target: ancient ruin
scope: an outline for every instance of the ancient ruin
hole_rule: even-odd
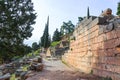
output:
[[[108,8],[108,9],[104,11],[101,15],[97,17],[98,16],[91,16],[88,18],[84,18],[84,20],[78,24],[76,28],[71,37],[75,39],[71,39],[70,46],[70,48],[62,57],[63,60],[70,65],[76,68],[80,71],[87,73],[91,73],[99,76],[106,77],[110,77],[114,80],[120,80],[120,43],[120,18],[118,18],[112,15],[112,10]]]

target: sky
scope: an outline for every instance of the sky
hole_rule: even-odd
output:
[[[97,16],[99,16],[101,14],[102,10],[104,11],[105,9],[110,8],[112,9],[113,15],[116,15],[117,10],[118,2],[120,2],[120,0],[32,0],[32,1],[34,5],[35,12],[37,13],[36,24],[32,25],[32,26],[34,29],[32,33],[33,34],[32,37],[27,40],[24,41],[24,43],[30,46],[31,46],[33,42],[37,42],[38,43],[40,39],[43,34],[46,22],[47,22],[47,18],[49,15],[49,34],[52,36],[57,27],[59,29],[63,23],[64,22],[68,22],[70,19],[75,26],[78,20],[78,17],[83,17],[87,15],[87,9],[89,6],[90,14],[90,15]]]

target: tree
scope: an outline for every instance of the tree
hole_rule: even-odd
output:
[[[70,43],[70,37],[71,33],[73,33],[75,26],[71,23],[73,22],[69,21],[67,22],[63,22],[63,26],[62,24],[60,31],[61,29],[60,33],[61,31],[62,35],[66,35],[68,37],[69,45]]]
[[[1,0],[0,3],[0,49],[1,53],[0,51],[0,57],[1,55],[3,60],[4,58],[4,56],[13,56],[11,57],[18,55],[24,55],[21,53],[24,53],[24,47],[23,43],[24,39],[27,39],[32,36],[32,33],[30,33],[34,30],[33,29],[31,25],[35,24],[36,13],[34,13],[33,4],[31,1],[32,0]]]
[[[62,24],[60,31],[61,30],[60,32],[63,34],[69,34],[73,32],[75,27],[72,23],[73,22],[69,21],[67,22],[63,22],[63,26]]]
[[[39,50],[39,44],[38,46],[37,42],[35,42],[32,44],[32,48],[35,52],[38,48]]]
[[[61,39],[61,33],[57,30],[59,29],[56,29],[53,35],[52,41],[60,41]]]
[[[85,18],[82,17],[78,17],[78,20],[77,25],[79,25],[79,23]]]
[[[120,17],[120,1],[118,4],[117,11],[117,15],[119,15]]]
[[[26,45],[24,46],[25,50],[25,54],[31,53],[32,52],[32,48],[30,46]]]
[[[50,45],[51,42],[49,34],[48,30],[49,32],[48,26],[49,28],[49,17],[48,15],[47,24],[45,26],[44,32],[42,37],[41,38],[41,45],[42,47],[47,49]]]
[[[82,17],[78,17],[78,22],[80,22],[84,19]]]
[[[87,9],[87,18],[88,20],[90,16],[89,7]]]

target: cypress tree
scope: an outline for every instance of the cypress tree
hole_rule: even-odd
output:
[[[118,4],[117,11],[117,15],[119,15],[120,17],[120,1]]]
[[[89,10],[89,6],[87,9],[87,19],[89,19],[90,15]]]
[[[48,48],[50,46],[50,42],[49,31],[49,17],[48,15],[47,24],[45,26],[44,32],[42,37],[41,38],[41,46],[44,48]]]

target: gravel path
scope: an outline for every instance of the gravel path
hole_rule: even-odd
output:
[[[79,72],[75,71],[72,69],[68,67],[59,60],[49,60],[49,61],[44,59],[43,62],[44,66],[44,70],[40,72],[33,72],[34,75],[28,78],[27,80],[97,80],[99,79],[95,79],[95,77],[91,75],[86,75]]]

